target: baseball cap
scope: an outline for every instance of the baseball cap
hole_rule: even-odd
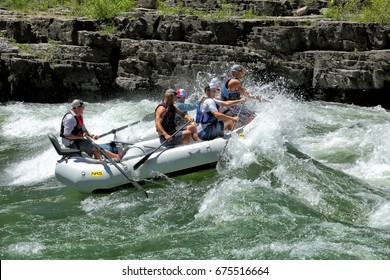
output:
[[[71,103],[71,107],[72,109],[78,107],[82,107],[86,108],[84,107],[88,104],[87,103],[82,101],[83,100],[77,99],[76,99]]]
[[[187,97],[188,93],[183,89],[177,89],[176,92],[176,96],[179,98],[183,97]]]
[[[234,72],[241,71],[244,69],[241,67],[241,65],[236,64],[232,66],[230,70],[232,71],[230,72]]]
[[[213,84],[219,86],[221,85],[221,81],[217,78],[212,78],[210,82],[210,84]]]
[[[215,83],[209,83],[209,89],[211,90],[215,90],[219,88],[217,84]]]

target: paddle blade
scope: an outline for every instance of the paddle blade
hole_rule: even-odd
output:
[[[133,166],[133,170],[137,170],[141,165],[147,161],[151,154],[151,153],[149,154],[144,157]]]

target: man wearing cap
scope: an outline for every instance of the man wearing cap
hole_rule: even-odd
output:
[[[165,142],[165,146],[172,146],[180,144],[185,144],[191,141],[191,137],[194,141],[198,141],[199,139],[196,128],[193,124],[185,126],[182,130],[178,132],[172,137],[172,136],[177,130],[175,119],[176,114],[182,118],[190,122],[194,121],[189,115],[182,112],[175,104],[177,96],[177,92],[172,89],[168,89],[164,95],[163,102],[158,105],[155,110],[155,116],[156,114],[155,123],[156,129],[159,135],[161,144]]]
[[[239,121],[239,116],[229,116],[223,113],[221,113],[219,109],[221,105],[226,106],[232,106],[237,105],[246,101],[245,97],[239,100],[223,101],[215,99],[218,87],[215,83],[211,83],[205,87],[205,91],[207,98],[198,106],[196,118],[198,133],[200,139],[205,140],[211,140],[224,135],[224,130],[231,129],[233,128],[235,122]]]
[[[185,103],[187,96],[188,98],[188,92],[183,89],[176,89],[176,93],[177,97],[175,104],[179,109],[181,111],[185,114],[189,113],[188,112],[196,109],[200,101],[203,99],[204,95],[201,95],[197,101],[192,103]],[[175,121],[177,126],[179,126],[184,124],[183,120],[180,116],[176,115]]]
[[[240,65],[236,64],[231,67],[231,76],[227,77],[222,83],[221,94],[221,100],[235,100],[240,99],[242,95],[247,98],[255,99],[259,101],[266,101],[260,96],[255,96],[249,93],[249,92],[246,88],[242,86],[240,79],[245,76],[245,69]],[[227,114],[230,115],[237,115],[239,111],[240,113],[243,124],[250,122],[255,116],[255,112],[245,107],[241,108],[241,113],[239,107],[232,107]]]
[[[86,104],[86,103],[79,99],[75,99],[71,105],[71,110],[65,114],[62,120],[61,124],[60,135],[62,138],[62,142],[66,147],[75,148],[80,150],[86,153],[92,157],[92,155],[97,159],[102,158],[97,148],[92,145],[92,143],[84,138],[85,136],[89,136],[96,141],[99,137],[98,135],[94,135],[88,131],[84,123],[83,114]],[[118,160],[120,159],[118,155],[111,152],[107,150],[105,150],[108,156],[111,158]]]

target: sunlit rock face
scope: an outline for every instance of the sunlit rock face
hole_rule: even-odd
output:
[[[21,17],[12,12],[0,10],[0,101],[15,100],[33,102],[54,102],[65,101],[80,93],[106,97],[114,97],[141,90],[159,94],[165,89],[173,86],[190,87],[203,82],[202,73],[224,76],[233,63],[239,63],[250,69],[251,75],[261,80],[283,79],[283,85],[308,99],[317,99],[366,105],[380,105],[390,107],[388,93],[390,82],[390,26],[369,23],[350,23],[325,20],[318,16],[244,20],[233,18],[221,20],[181,15],[158,15],[153,8],[141,7],[140,11],[115,18],[115,32],[108,33],[103,31],[106,27],[104,23],[94,20],[53,18],[33,16]],[[294,6],[285,6],[283,14],[303,14]],[[206,1],[192,1],[201,9],[207,10]],[[242,11],[250,6],[250,0],[248,6],[240,6]]]

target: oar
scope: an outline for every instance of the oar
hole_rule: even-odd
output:
[[[218,160],[221,160],[225,150],[227,146],[230,139],[231,139],[231,134],[230,136],[227,140],[223,149],[220,155],[220,159]],[[239,111],[237,115],[238,118],[240,114],[243,107],[243,103],[244,104],[243,102],[240,107]],[[237,123],[236,120],[233,124],[231,131],[233,132],[235,127]]]
[[[118,164],[107,155],[104,149],[95,143],[90,137],[86,137],[92,144],[93,145],[98,149],[101,154],[105,156],[108,161],[112,164],[128,179],[140,192],[144,193],[145,197],[148,198],[148,194],[147,193],[142,187],[139,183],[132,179],[128,177],[124,171],[120,168]]]
[[[165,140],[163,143],[151,152],[149,153],[145,156],[133,166],[134,171],[135,170],[139,168],[142,164],[146,162],[151,155],[160,148],[168,142],[168,140]],[[172,138],[180,131],[192,121],[187,121],[186,123],[177,130],[171,135]]]
[[[122,126],[123,127],[116,128],[111,130],[111,131],[104,133],[100,135],[99,134],[99,138],[106,136],[110,134],[114,134],[118,131],[120,131],[126,128],[137,124],[141,122],[142,121],[150,121],[154,120],[154,117],[155,113],[151,113],[147,115],[141,120],[139,120],[130,124]]]

